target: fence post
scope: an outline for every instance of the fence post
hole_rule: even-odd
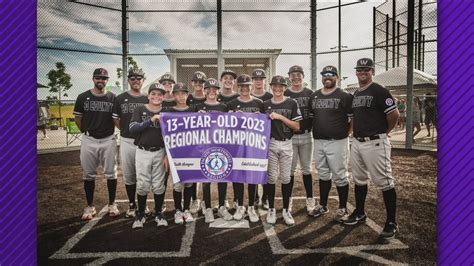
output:
[[[318,77],[317,76],[317,57],[316,53],[317,49],[317,10],[316,12],[317,5],[316,1],[311,1],[310,7],[311,13],[311,27],[310,31],[311,40],[310,38],[311,44],[311,88],[314,92],[317,88],[317,85],[316,85]]]
[[[224,71],[225,67],[225,63],[223,58],[222,41],[222,2],[221,0],[217,0],[217,67],[218,65],[217,73],[217,77],[215,78],[219,79],[219,75]]]
[[[413,60],[414,54],[414,18],[415,0],[408,0],[408,8],[407,43],[407,104],[406,127],[406,144],[405,142],[406,149],[412,149],[413,119],[413,80],[414,64]]]
[[[128,61],[127,60],[129,50],[128,47],[128,7],[127,0],[122,0],[122,90],[125,91],[128,89],[127,78]]]

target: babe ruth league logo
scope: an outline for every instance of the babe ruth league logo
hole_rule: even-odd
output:
[[[225,178],[231,173],[233,166],[233,162],[232,157],[226,149],[218,147],[213,147],[208,149],[202,154],[200,162],[201,171],[206,177],[212,180],[220,180]]]

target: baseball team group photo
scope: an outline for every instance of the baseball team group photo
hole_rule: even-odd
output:
[[[437,117],[436,2],[426,1],[384,1],[318,2],[229,1],[145,2],[131,0],[119,2],[92,1],[38,2],[38,125],[37,142],[38,186],[38,265],[264,264],[432,264],[436,263],[437,221]]]

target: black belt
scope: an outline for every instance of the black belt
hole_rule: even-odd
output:
[[[111,136],[111,135],[108,136],[104,136],[92,134],[88,131],[84,131],[86,132],[83,132],[83,134],[94,138],[96,139],[100,139],[105,138]]]
[[[313,130],[310,129],[306,129],[306,130],[300,132],[296,132],[293,134],[297,135],[309,133]]]
[[[364,142],[372,140],[381,139],[380,135],[373,135],[375,136],[365,137],[353,137],[356,139],[360,142]]]
[[[142,146],[140,145],[136,147],[140,148],[139,149],[152,152],[157,151],[158,151],[163,148],[161,147],[156,147]]]
[[[327,140],[341,140],[346,138],[348,137],[338,138],[329,138],[321,137],[317,137],[314,139]]]
[[[290,138],[272,138],[274,137],[270,138],[278,141],[286,141],[292,139]]]

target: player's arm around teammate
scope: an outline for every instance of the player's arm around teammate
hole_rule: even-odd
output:
[[[282,214],[286,224],[290,226],[295,223],[293,218],[289,209],[289,201],[291,196],[290,173],[291,160],[293,155],[292,143],[293,131],[298,131],[300,127],[299,121],[302,117],[296,101],[284,96],[284,92],[286,88],[287,84],[284,77],[278,75],[273,77],[270,84],[273,92],[273,98],[264,102],[264,109],[271,119],[271,135],[269,151],[268,168],[268,181],[267,188],[269,204],[269,208],[266,219],[269,224],[276,224],[276,211],[274,206],[275,192],[275,184],[277,179],[280,179],[283,199],[283,207]]]
[[[116,165],[115,157],[116,143],[114,135],[114,124],[112,114],[115,97],[113,93],[104,91],[109,77],[106,69],[99,68],[94,71],[93,76],[94,88],[80,94],[75,103],[74,112],[76,124],[83,134],[81,144],[80,155],[81,165],[83,172],[84,187],[87,203],[82,216],[83,221],[92,219],[96,212],[93,201],[95,186],[95,180],[97,176],[97,169],[100,162],[103,162],[104,175],[107,179],[107,185],[109,196],[109,200],[108,211],[110,216],[118,216],[120,213],[115,202],[116,188],[117,184]]]
[[[135,160],[137,176],[137,186],[138,208],[136,218],[131,228],[142,228],[145,221],[145,209],[147,196],[148,192],[152,191],[154,196],[157,226],[167,226],[168,224],[161,211],[164,200],[165,183],[165,174],[169,167],[165,151],[163,138],[159,121],[162,108],[162,103],[165,92],[161,84],[154,83],[149,87],[148,96],[149,103],[145,105],[137,107],[133,114],[129,128],[131,133],[136,135],[135,143],[137,147],[136,152]]]

